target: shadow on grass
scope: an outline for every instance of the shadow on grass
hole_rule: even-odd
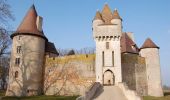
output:
[[[79,96],[47,96],[41,95],[43,96],[36,96],[22,97],[2,97],[1,100],[74,100]]]

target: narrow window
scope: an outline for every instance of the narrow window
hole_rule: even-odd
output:
[[[112,64],[114,68],[114,51],[112,51]]]
[[[21,53],[21,46],[17,46],[17,53]]]
[[[106,42],[106,49],[109,49],[109,42]]]
[[[19,36],[18,39],[18,40],[22,40],[21,39],[22,36]]]
[[[15,78],[18,78],[18,71],[16,71],[15,74]]]
[[[20,64],[20,58],[16,58],[15,60],[15,64],[18,65]]]
[[[105,65],[104,62],[105,64],[104,59],[104,50],[102,53],[102,63],[103,67]]]

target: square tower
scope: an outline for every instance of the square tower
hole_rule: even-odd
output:
[[[116,11],[115,9],[113,13],[112,12],[107,4],[106,4],[103,9],[102,12],[97,11],[96,15],[93,21],[93,37],[96,43],[96,66],[95,64],[96,70],[96,81],[102,83],[100,84],[109,85],[113,85],[119,83],[117,82],[122,82],[121,62],[121,52],[120,41],[122,33],[122,20],[118,13],[117,9]]]

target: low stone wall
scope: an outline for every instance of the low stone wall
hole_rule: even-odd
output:
[[[76,95],[84,95],[85,93],[88,89],[95,81],[95,75],[94,62],[95,56],[93,55],[73,55],[71,56],[60,57],[52,58],[46,58],[45,68],[44,79],[44,94],[47,95],[71,95],[69,96]]]
[[[86,92],[85,96],[85,100],[92,100],[92,99],[94,96],[97,90],[103,86],[98,82],[95,82],[89,90],[89,91]]]
[[[124,83],[118,83],[118,87],[121,89],[128,100],[143,100],[134,90],[130,90],[126,84]]]
[[[96,93],[96,91],[97,91],[103,86],[99,83],[101,82],[94,82],[94,83],[85,94],[84,96],[81,96],[76,99],[77,100],[92,100]]]

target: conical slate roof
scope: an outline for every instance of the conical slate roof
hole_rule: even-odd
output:
[[[113,19],[121,19],[122,20],[119,14],[117,9],[115,9],[113,13]]]
[[[144,43],[140,49],[149,48],[160,48],[149,38],[147,38]]]
[[[102,13],[102,17],[105,23],[106,24],[110,24],[112,19],[113,19],[113,15],[111,10],[108,5],[109,4],[105,4],[104,8],[103,9],[101,15]]]
[[[36,22],[38,14],[37,13],[34,5],[32,5],[24,18],[14,34],[11,35],[11,39],[12,38],[17,35],[20,34],[25,34],[30,35],[28,34],[35,35],[46,38],[43,33],[44,32],[40,32],[37,28]]]
[[[98,11],[97,11],[95,16],[94,19],[95,20],[100,19],[98,20],[102,20],[102,17],[100,12]]]
[[[122,33],[121,42],[121,52],[124,53],[138,53],[139,50],[135,43],[134,43],[126,33]]]

